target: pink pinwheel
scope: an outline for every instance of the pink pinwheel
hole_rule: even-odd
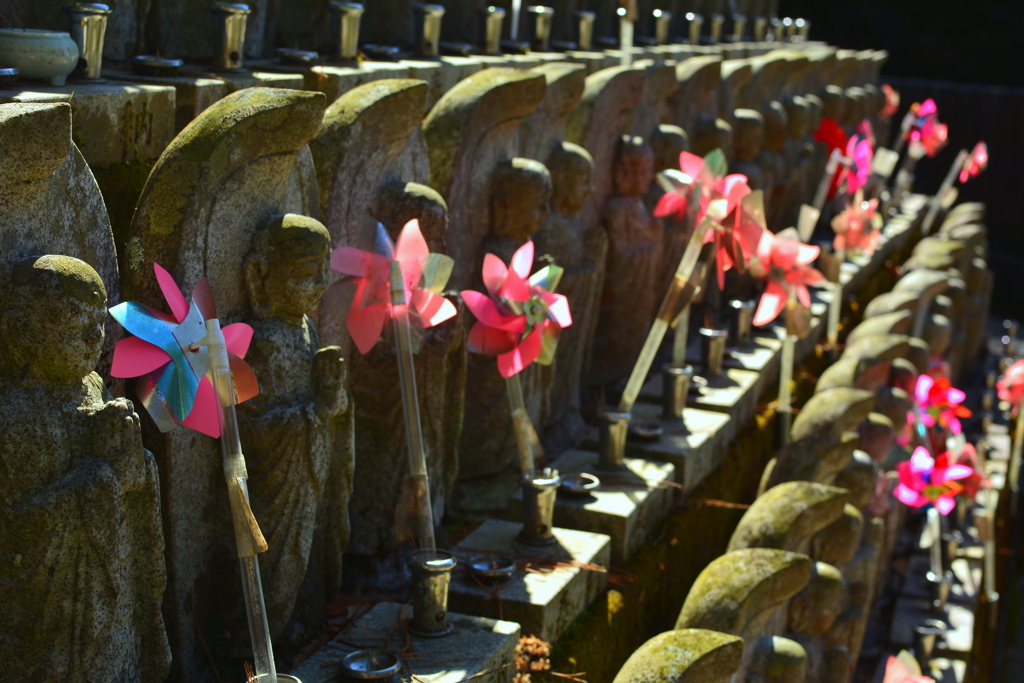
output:
[[[970,477],[974,472],[973,468],[960,464],[947,465],[948,455],[941,463],[932,458],[924,447],[917,447],[909,460],[898,464],[899,483],[894,493],[900,501],[911,507],[919,508],[932,503],[943,516],[955,509],[955,496],[963,492],[963,487],[958,481]]]
[[[878,199],[863,201],[862,196],[859,192],[847,205],[844,211],[833,218],[831,225],[836,235],[834,242],[834,247],[837,251],[860,252],[868,255],[873,254],[878,244],[880,233],[875,224],[875,213],[878,203]]]
[[[392,301],[392,265],[397,263],[404,286],[403,300],[408,309],[411,324],[420,328],[428,328],[452,318],[456,313],[454,305],[440,294],[447,282],[452,270],[453,262],[449,256],[430,253],[419,227],[418,220],[414,219],[406,223],[395,246],[380,223],[377,228],[376,254],[349,247],[340,247],[331,254],[331,265],[334,270],[359,279],[352,306],[346,321],[350,335],[361,353],[367,354],[380,338],[386,322],[400,312],[402,304],[395,305]]]
[[[947,428],[955,435],[961,433],[961,425],[959,417],[971,417],[971,411],[961,405],[965,397],[964,392],[951,386],[950,381],[945,377],[934,377],[924,374],[918,377],[915,389],[915,398],[921,410],[921,421],[927,427],[937,426],[943,429]]]
[[[122,378],[139,377],[137,392],[143,404],[161,431],[167,431],[180,424],[215,438],[220,436],[220,404],[207,373],[210,364],[205,342],[207,333],[206,320],[216,318],[212,295],[205,279],[200,280],[193,289],[191,303],[184,297],[171,275],[158,264],[154,263],[155,278],[173,315],[164,314],[132,301],[124,302],[111,309],[110,313],[132,336],[121,340],[116,344],[111,371],[112,376]],[[243,360],[252,337],[252,329],[244,323],[236,323],[223,328],[238,404],[259,394],[258,384],[252,369]]]
[[[886,666],[883,683],[936,683],[932,677],[922,675],[912,674],[905,664],[896,657],[889,656]]]
[[[961,169],[959,176],[959,182],[962,184],[967,182],[970,178],[978,176],[987,166],[988,162],[988,152],[986,143],[980,140],[975,146]]]
[[[845,151],[846,156],[852,160],[850,168],[846,171],[845,178],[848,194],[852,195],[866,184],[870,174],[874,154],[870,126],[869,123],[867,129],[851,136],[847,143]]]
[[[676,220],[683,219],[689,207],[689,199],[694,185],[700,175],[704,162],[702,158],[688,152],[682,152],[680,156],[680,170],[670,172],[659,178],[666,191],[659,201],[653,212],[655,217],[675,216]]]
[[[909,136],[911,141],[922,146],[926,155],[933,158],[948,142],[948,127],[939,121],[938,114],[938,109],[933,99],[927,99],[924,103],[911,108],[916,118]]]
[[[971,471],[970,475],[958,481],[963,488],[962,495],[973,503],[981,487],[990,485],[979,470],[979,466],[976,449],[971,443],[965,443],[961,454],[956,460],[956,464],[968,467]],[[952,453],[947,452],[937,457],[936,462],[936,467],[948,467]]]
[[[758,274],[769,282],[766,289],[760,300],[753,322],[754,326],[764,326],[771,322],[784,310],[790,291],[795,289],[797,299],[806,307],[810,307],[811,301],[807,285],[824,281],[824,276],[817,270],[810,266],[820,255],[820,247],[807,245],[797,240],[788,239],[766,232],[762,236],[755,252],[759,263]]]
[[[514,253],[509,269],[496,255],[486,254],[483,265],[483,279],[488,295],[470,289],[462,291],[461,296],[477,320],[469,334],[468,347],[471,352],[496,356],[499,371],[503,378],[512,377],[534,362],[547,366],[553,361],[561,330],[572,324],[568,300],[564,295],[554,293],[563,270],[552,263],[530,276],[534,255],[534,244],[529,240]]]
[[[1001,400],[1010,402],[1014,416],[1018,413],[1021,402],[1024,398],[1024,360],[1020,360],[1011,365],[997,383],[998,396]]]
[[[900,93],[888,84],[882,84],[882,90],[885,96],[885,103],[880,113],[880,118],[885,119],[889,119],[898,111],[900,103]]]

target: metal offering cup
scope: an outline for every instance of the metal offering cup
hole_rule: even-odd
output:
[[[694,371],[693,366],[687,365],[664,364],[662,368],[663,404],[662,417],[667,420],[679,421],[683,420],[683,413],[686,407],[686,401]]]
[[[626,412],[620,412],[608,406],[598,409],[599,431],[598,460],[597,467],[604,470],[617,470],[624,468],[625,447],[631,415]]]
[[[222,2],[216,2],[211,5],[210,10],[214,18],[214,50],[213,67],[218,70],[233,71],[242,69],[244,64],[244,45],[248,15],[252,12],[248,5]]]
[[[672,12],[666,10],[656,9],[652,12],[655,22],[655,40],[658,45],[664,45],[669,44],[670,40],[669,34],[672,17]]]
[[[440,53],[440,40],[442,20],[445,10],[443,6],[431,4],[419,3],[413,6],[414,17],[415,41],[416,50],[420,56],[437,57]]]
[[[400,670],[400,659],[394,654],[384,649],[367,649],[365,650],[358,650],[345,655],[341,662],[341,670],[344,676],[348,678],[362,680],[382,680],[389,679]]]
[[[501,34],[506,11],[498,7],[490,6],[480,11],[481,23],[481,33],[482,39],[481,52],[486,55],[499,55],[501,52],[500,46],[501,40]]]
[[[409,631],[415,635],[423,637],[439,637],[450,633],[455,629],[447,620],[447,607],[449,586],[452,570],[457,565],[453,554],[442,550],[422,549],[412,552],[409,562],[412,574],[413,614],[409,622]]]
[[[358,42],[361,18],[365,10],[363,4],[334,0],[330,3],[331,59],[341,61],[351,61],[356,59],[358,55]]]
[[[87,80],[103,80],[101,76],[104,42],[108,16],[112,11],[106,4],[90,3],[72,3],[64,8],[67,15],[70,35],[78,46],[80,55],[74,76]]]
[[[728,331],[705,328],[701,328],[699,332],[701,336],[706,378],[716,377],[722,373],[724,353],[728,337]]]
[[[926,579],[929,584],[929,590],[932,606],[935,610],[939,611],[943,610],[948,599],[954,576],[951,571],[944,571],[942,575],[937,575],[929,570],[926,574]]]
[[[553,534],[553,523],[554,505],[561,480],[557,472],[548,468],[542,471],[527,472],[522,483],[523,505],[523,526],[516,539],[523,544],[533,546],[545,546],[554,544],[556,540]]]
[[[757,302],[750,300],[734,300],[729,300],[729,307],[733,314],[733,324],[732,328],[733,342],[734,346],[739,347],[747,345],[751,342],[752,337],[753,319],[757,306]]]
[[[491,553],[486,553],[473,556],[469,561],[469,572],[482,581],[495,583],[506,581],[512,576],[516,568],[515,561],[509,556]]]
[[[600,479],[596,476],[589,473],[582,472],[561,475],[561,481],[559,492],[576,497],[581,497],[588,496],[590,492],[596,489],[600,486]]]
[[[596,18],[596,14],[591,11],[574,11],[573,15],[576,34],[575,36],[578,49],[582,51],[588,51],[592,49],[593,45],[593,29]]]
[[[927,619],[913,627],[913,647],[914,655],[923,673],[930,672],[930,662],[937,636],[946,633],[947,627],[945,623],[936,619]]]
[[[532,50],[540,52],[549,52],[550,37],[554,14],[554,8],[541,6],[531,6],[526,9],[529,26],[530,46]]]

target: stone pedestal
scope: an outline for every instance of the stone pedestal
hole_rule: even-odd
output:
[[[478,680],[487,683],[510,683],[515,675],[514,656],[520,633],[519,624],[448,612],[447,617],[455,628],[453,634],[438,638],[421,638],[408,633],[401,621],[409,615],[412,606],[383,602],[377,604],[291,673],[305,683],[326,683],[341,680],[340,663],[346,655],[358,649],[378,648],[392,651],[403,660],[403,667],[398,676],[427,683],[454,683],[493,671]]]
[[[327,97],[329,103],[333,103],[341,95],[362,84],[383,79],[409,78],[409,67],[403,63],[381,62],[363,62],[356,64],[340,66],[316,66],[306,73],[305,89],[323,92]]]
[[[745,423],[756,411],[757,402],[764,382],[760,373],[736,367],[738,363],[727,352],[722,374],[708,379],[706,386],[700,386],[695,382],[691,382],[687,405],[707,411],[725,413],[741,424]],[[639,400],[658,405],[659,414],[662,397],[662,377],[656,373],[651,375],[641,390]],[[696,376],[703,377],[699,345],[692,345],[687,354],[687,362],[694,366]],[[778,365],[780,352],[776,352],[774,364]]]
[[[552,531],[558,543],[546,548],[535,548],[522,545],[515,541],[522,525],[512,522],[489,520],[464,539],[454,550],[460,565],[452,579],[449,591],[449,609],[457,613],[506,618],[520,623],[523,634],[536,636],[547,641],[554,641],[606,587],[608,576],[606,570],[610,562],[611,539],[606,535],[556,528]],[[470,556],[491,552],[513,556],[520,567],[508,582],[492,585],[478,582],[466,569]]]
[[[639,458],[626,458],[626,470],[619,472],[600,471],[596,466],[598,456],[594,452],[571,450],[559,456],[551,465],[562,475],[584,472],[599,476],[601,485],[587,496],[572,496],[560,491],[555,504],[554,523],[557,527],[604,534],[611,538],[611,564],[620,566],[633,555],[642,544],[654,534],[671,509],[675,492],[678,488],[675,465]],[[522,517],[522,493],[520,489],[511,498],[505,517],[519,522]]]

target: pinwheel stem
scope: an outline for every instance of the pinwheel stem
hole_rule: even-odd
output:
[[[621,66],[628,66],[632,64],[632,49],[634,41],[634,23],[623,16],[620,20],[620,36]]]
[[[1011,515],[1015,515],[1019,504],[1019,495],[1016,490],[1019,485],[1022,451],[1024,451],[1024,399],[1022,399],[1018,407],[1010,461],[1009,481],[1011,489],[1014,493],[1011,497]]]
[[[426,461],[414,367],[414,358],[410,322],[401,267],[397,261],[392,261],[390,273],[391,295],[394,314],[394,328],[398,351],[399,378],[402,391],[403,411],[412,485],[411,490],[415,498],[412,502],[415,528],[412,533],[418,548],[435,550],[435,541],[429,478]]]
[[[539,439],[525,406],[519,373],[506,378],[506,387],[515,433],[521,473],[525,476],[535,469],[535,461],[534,450],[540,455],[540,448]]]
[[[949,191],[964,165],[968,161],[970,154],[968,150],[962,149],[958,154],[954,162],[947,173],[937,193],[932,197],[927,214],[922,225],[922,233],[925,237],[930,234],[932,226],[938,214],[942,207],[942,202],[944,197]]]
[[[675,335],[673,341],[672,361],[673,365],[680,366],[685,365],[688,345],[688,335],[691,305],[688,303],[683,308],[675,322]]]
[[[897,138],[896,144],[894,147],[893,152],[898,155],[902,152],[902,150],[906,143],[910,129],[912,128],[915,118],[913,111],[908,111],[905,115],[901,122],[900,129],[900,133]]]
[[[254,657],[254,669],[258,682],[276,683],[277,677],[261,581],[257,554],[266,550],[267,546],[250,507],[245,459],[242,451],[235,408],[235,391],[225,339],[217,318],[206,320],[207,330],[206,344],[208,348],[212,383],[220,404],[221,445],[225,478],[227,485],[242,579],[243,592]]]
[[[824,206],[828,195],[828,191],[841,163],[844,168],[849,168],[852,161],[849,157],[844,156],[838,149],[834,149],[831,154],[827,162],[825,172],[817,187],[813,202],[813,207],[820,213]]]
[[[930,568],[933,575],[938,576],[942,576],[944,572],[942,564],[942,559],[941,546],[942,540],[941,517],[940,511],[931,505],[926,512],[931,539],[930,554]]]
[[[785,445],[789,443],[792,420],[792,391],[791,387],[794,370],[795,350],[797,339],[796,335],[788,332],[787,324],[787,333],[783,343],[781,361],[778,409],[780,424],[778,437],[781,445]],[[796,288],[790,288],[789,295],[789,305],[787,305],[787,313],[795,307],[796,301]]]
[[[829,307],[827,325],[827,337],[828,343],[834,353],[838,345],[838,330],[842,305],[843,287],[839,274],[841,273],[841,266],[845,259],[845,250],[836,250],[836,258],[840,265],[837,275],[836,282],[832,283],[832,299]]]

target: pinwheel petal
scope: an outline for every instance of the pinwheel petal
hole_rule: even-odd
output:
[[[428,328],[441,323],[455,316],[457,311],[454,305],[446,298],[423,289],[417,289],[412,292],[412,306],[419,316],[424,328]]]
[[[346,320],[347,328],[352,339],[361,353],[366,355],[380,339],[384,324],[389,314],[389,306],[385,304],[378,304],[359,309],[352,308]]]
[[[934,460],[925,447],[919,446],[914,451],[910,460],[910,467],[911,471],[918,474],[930,472],[934,466]]]
[[[966,395],[963,391],[956,388],[949,388],[947,395],[947,402],[954,404],[958,404],[962,403],[966,399]]]
[[[753,322],[754,325],[760,327],[768,324],[777,318],[784,308],[787,297],[785,292],[781,286],[774,282],[769,282],[765,291],[760,300]]]
[[[498,369],[502,377],[508,378],[520,372],[535,361],[541,353],[542,345],[542,331],[537,327],[512,350],[498,355],[497,360]]]
[[[119,378],[139,377],[155,371],[171,361],[171,357],[159,347],[134,336],[130,336],[118,341],[115,347],[112,364],[110,372],[111,376]]]
[[[915,113],[918,118],[923,118],[938,114],[938,109],[934,99],[928,98],[919,106]]]
[[[358,249],[350,247],[339,247],[331,253],[331,269],[347,275],[361,277],[368,277],[371,272],[371,265],[376,261],[386,261],[383,257]]]
[[[418,220],[414,218],[405,225],[399,235],[396,248],[395,259],[401,262],[419,261],[429,255],[429,249],[421,231]]]
[[[471,329],[467,339],[467,347],[470,352],[493,356],[508,352],[515,348],[517,336],[511,333],[477,322]]]
[[[492,295],[497,295],[507,278],[508,270],[503,261],[498,257],[487,252],[483,261],[482,274],[483,282],[488,292]]]
[[[546,293],[542,295],[543,300],[548,304],[548,312],[551,319],[563,329],[572,325],[572,319],[568,299],[564,295],[558,294]]]
[[[949,480],[957,480],[969,477],[974,474],[974,470],[969,466],[960,464],[956,464],[946,468],[946,469],[941,478],[942,481]]]
[[[526,323],[522,316],[507,317],[502,315],[491,298],[479,292],[472,290],[464,290],[460,294],[467,306],[480,323],[490,327],[508,332],[522,332],[525,328]]]
[[[923,506],[929,502],[927,498],[919,493],[900,483],[895,489],[894,494],[898,500],[909,506],[917,508]]]
[[[153,265],[157,281],[163,295],[177,323],[182,322],[188,315],[190,306],[176,283],[170,273],[154,261]]]
[[[675,216],[677,220],[685,216],[688,204],[687,199],[674,192],[666,192],[659,200],[654,210],[653,215],[660,218],[671,216]]]
[[[796,284],[795,286],[797,300],[805,307],[810,308],[811,304],[811,298],[807,287],[801,284]]]
[[[527,280],[521,277],[517,271],[510,269],[504,282],[497,293],[498,297],[509,301],[522,302],[528,301],[531,295],[529,284]]]
[[[695,179],[701,172],[704,161],[700,156],[685,151],[681,153],[679,162],[681,171],[692,179]]]
[[[935,381],[928,375],[922,374],[918,378],[915,390],[915,396],[919,405],[923,406],[927,405],[930,391]]]
[[[908,668],[896,657],[890,655],[887,660],[883,683],[935,683],[934,679],[928,676],[918,675],[912,674]]]
[[[219,414],[220,408],[214,388],[208,379],[204,377],[198,388],[193,408],[185,419],[179,422],[183,425],[213,438],[219,438],[221,431]]]
[[[258,395],[259,391],[258,381],[254,372],[249,364],[236,355],[229,353],[229,362],[235,386],[236,396],[236,403],[242,403]]]
[[[936,509],[943,515],[948,515],[956,506],[955,500],[949,496],[940,496],[935,502]]]
[[[244,358],[247,352],[251,342],[253,334],[253,330],[248,324],[242,323],[234,323],[223,328],[222,331],[224,335],[228,352],[240,358]]]
[[[513,255],[510,265],[510,269],[516,273],[522,281],[528,280],[533,266],[534,256],[534,245],[532,241],[527,241]]]

